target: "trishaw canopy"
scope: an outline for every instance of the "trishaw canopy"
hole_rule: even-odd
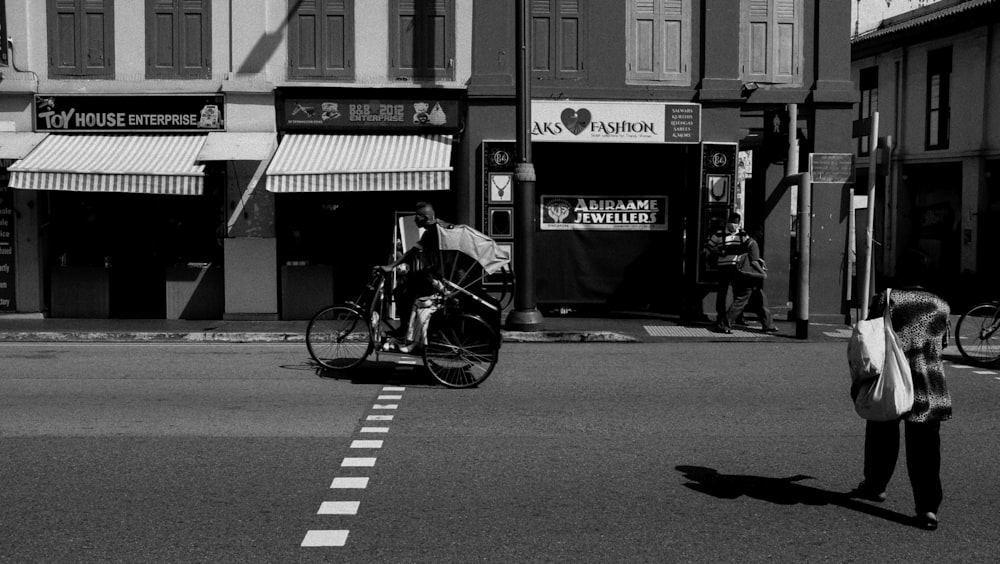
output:
[[[487,274],[495,273],[510,262],[509,252],[498,247],[494,240],[483,233],[469,226],[460,224],[448,228],[439,223],[436,227],[438,231],[439,245],[440,250],[450,250],[459,251],[471,257],[479,263]]]

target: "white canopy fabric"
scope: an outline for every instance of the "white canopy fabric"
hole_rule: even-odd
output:
[[[407,191],[448,190],[450,181],[452,140],[451,135],[356,135],[288,134],[282,140],[266,173],[268,190],[277,193]]]
[[[510,261],[510,257],[506,251],[498,247],[493,239],[469,226],[459,224],[449,228],[442,226],[439,222],[436,226],[438,231],[439,245],[440,250],[452,250],[459,251],[475,259],[483,268],[487,274],[492,274],[498,271]]]
[[[201,195],[204,183],[204,165],[196,165],[196,158],[205,141],[206,135],[132,135],[116,134],[94,135],[65,135],[51,134],[29,154],[8,168],[11,174],[9,186],[22,189],[185,195]]]

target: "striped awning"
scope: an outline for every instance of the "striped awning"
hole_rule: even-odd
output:
[[[23,189],[180,195],[201,195],[204,182],[204,165],[196,164],[196,158],[205,140],[205,135],[128,135],[118,134],[96,135],[63,135],[51,134],[24,158],[9,167],[11,187]]]
[[[404,191],[448,190],[450,181],[452,137],[448,135],[353,135],[289,134],[284,137],[267,171],[267,190],[278,193]]]

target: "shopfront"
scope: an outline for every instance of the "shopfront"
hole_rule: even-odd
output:
[[[688,259],[696,254],[698,242],[691,237],[698,227],[701,143],[701,107],[697,104],[684,103],[556,101],[535,100],[532,104],[533,158],[537,179],[540,230],[536,237],[536,256],[545,257],[545,267],[536,269],[538,303],[569,307],[606,306],[620,309],[675,308],[684,295],[686,285],[699,265]]]
[[[222,270],[222,239],[225,235],[225,165],[202,153],[227,141],[214,136],[225,135],[225,96],[210,95],[132,96],[35,96],[34,132],[47,136],[31,151],[9,167],[11,188],[34,191],[37,204],[44,307],[50,317],[143,318],[221,318],[223,299]]]
[[[453,209],[452,182],[452,158],[464,111],[461,92],[445,90],[426,92],[383,90],[287,88],[277,91],[279,146],[266,172],[266,189],[275,194],[275,213],[281,318],[306,319],[323,306],[335,301],[354,300],[366,281],[373,265],[389,263],[396,253],[394,230],[398,213],[411,212],[418,201],[430,201],[443,219],[449,220]]]

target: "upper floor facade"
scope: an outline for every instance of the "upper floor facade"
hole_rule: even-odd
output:
[[[163,92],[212,91],[267,92],[286,85],[470,88],[470,93],[505,94],[513,87],[515,59],[515,0],[6,0],[3,11],[8,41],[0,59],[0,92]],[[543,98],[567,90],[614,97],[669,97],[714,100],[767,99],[766,91],[783,90],[782,98],[827,97],[839,101],[849,95],[849,41],[845,30],[851,18],[847,3],[812,0],[743,0],[723,3],[704,0],[529,0],[530,61],[536,92]]]
[[[373,87],[463,87],[471,74],[471,41],[473,0],[5,0],[7,46],[0,64],[0,90],[50,93],[235,92],[269,92],[281,86],[327,85]]]

